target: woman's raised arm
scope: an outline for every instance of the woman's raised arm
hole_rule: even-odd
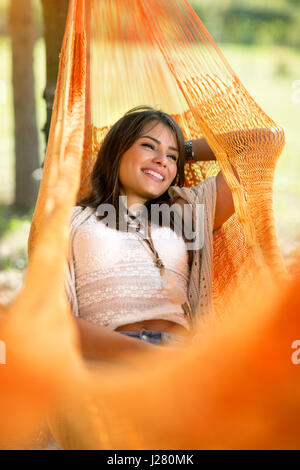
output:
[[[216,203],[215,216],[213,230],[214,231],[221,227],[226,221],[234,212],[234,205],[231,191],[221,170],[216,177],[217,195]],[[199,139],[193,140],[194,161],[201,161],[216,160],[215,155],[209,146],[204,137]],[[239,177],[235,168],[231,165],[235,175],[240,183]]]

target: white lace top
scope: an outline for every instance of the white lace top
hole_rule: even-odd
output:
[[[136,233],[122,232],[108,227],[93,214],[76,231],[73,242],[73,250],[75,274],[75,283],[79,316],[104,326],[114,329],[123,325],[151,319],[162,319],[172,321],[189,329],[189,324],[181,305],[173,303],[163,288],[160,270],[155,264],[153,254],[148,246],[140,239]],[[182,290],[183,296],[187,297],[187,288],[189,272],[187,253],[184,240],[168,227],[152,227],[151,233],[154,245],[166,268],[176,276],[177,281],[176,288]]]
[[[189,204],[192,209],[194,227],[200,227],[203,222],[202,217],[199,221],[199,211],[195,210],[198,204],[204,204],[204,242],[203,249],[193,250],[193,254],[187,291],[189,304],[192,311],[192,315],[193,321],[197,321],[208,315],[215,315],[214,310],[212,296],[212,277],[213,255],[213,227],[216,203],[216,177],[210,177],[192,188],[173,186],[168,190],[170,196],[173,203],[179,197]],[[79,317],[79,308],[76,289],[75,263],[73,245],[73,241],[81,225],[85,224],[89,219],[94,217],[94,209],[87,207],[85,209],[79,206],[74,206],[70,215],[70,240],[68,257],[66,264],[65,289],[66,295],[73,315]],[[77,274],[79,274],[77,265]]]

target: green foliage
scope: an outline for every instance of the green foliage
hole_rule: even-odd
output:
[[[27,251],[27,241],[31,219],[32,221],[33,210],[26,212],[23,211],[14,206],[0,205],[0,237],[1,241],[0,246],[0,270],[17,269],[22,270],[26,267],[28,262]]]
[[[6,270],[17,269],[21,271],[22,270],[27,267],[28,261],[28,259],[25,250],[17,250],[13,255],[4,257],[0,257],[0,270]]]
[[[300,0],[235,0],[191,0],[191,4],[213,37],[217,42],[268,45],[268,44],[289,45],[295,47],[300,47]]]
[[[4,238],[5,236],[14,231],[19,230],[23,226],[28,224],[32,220],[33,212],[33,208],[29,211],[25,211],[15,206],[11,206],[0,204],[0,239]]]
[[[264,42],[285,44],[288,43],[288,33],[293,21],[291,11],[283,10],[278,11],[263,7],[257,8],[250,6],[241,5],[239,6],[233,6],[227,10],[224,16],[224,20],[227,27],[224,33],[223,40],[227,42],[240,42],[246,44],[252,44]]]

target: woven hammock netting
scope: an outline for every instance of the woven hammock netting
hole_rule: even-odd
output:
[[[60,58],[60,65],[45,165],[29,238],[29,262],[22,290],[10,304],[1,307],[1,339],[6,345],[7,365],[0,365],[1,382],[0,393],[0,446],[26,446],[46,420],[57,442],[63,449],[166,449],[299,447],[299,399],[300,375],[290,358],[299,320],[297,309],[300,299],[300,283],[288,279],[279,248],[274,221],[272,193],[275,167],[284,145],[284,132],[259,106],[249,94],[189,4],[186,0],[71,0]],[[222,170],[233,195],[236,212],[214,236],[214,254],[213,297],[216,316],[213,322],[199,323],[202,341],[192,341],[183,348],[162,348],[132,359],[131,364],[86,363],[81,356],[78,331],[65,293],[64,280],[69,245],[70,217],[73,206],[90,191],[90,175],[102,140],[108,130],[127,110],[142,104],[159,108],[175,117],[187,138],[205,137],[216,156],[216,161],[189,163],[185,165],[186,186],[192,186]],[[235,177],[230,162],[236,168],[241,182]]]

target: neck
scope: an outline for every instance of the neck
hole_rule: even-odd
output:
[[[121,190],[120,195],[124,197],[124,199],[122,199],[123,203],[129,211],[130,210],[137,210],[139,206],[142,206],[146,204],[148,200],[144,199],[143,199],[135,195],[126,194],[122,191]]]

